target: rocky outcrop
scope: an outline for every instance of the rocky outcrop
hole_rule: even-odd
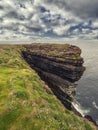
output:
[[[79,80],[81,77],[85,69],[85,67],[83,67],[83,58],[80,57],[81,51],[78,47],[67,44],[33,44],[24,46],[25,47],[25,51],[22,51],[22,54],[24,58],[29,64],[32,68],[36,70],[40,76],[49,86],[54,93],[68,109],[70,109],[72,108],[72,104],[71,103],[73,99],[73,96],[72,96],[75,92],[76,87],[76,83],[75,82]]]

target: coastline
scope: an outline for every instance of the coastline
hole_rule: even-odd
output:
[[[98,127],[98,123],[97,125],[96,121],[94,121],[92,117],[88,114],[87,113],[89,112],[82,112],[85,110],[83,110],[78,102],[72,102],[72,111],[77,115],[80,117],[85,119],[91,122],[97,127]]]

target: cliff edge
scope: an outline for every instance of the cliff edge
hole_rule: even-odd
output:
[[[23,45],[0,45],[0,130],[97,130],[97,128],[92,124],[94,123],[90,122],[86,119],[80,117],[76,115],[71,111],[70,112],[67,108],[66,110],[63,104],[58,100],[51,90],[41,79],[38,75],[35,70],[30,68],[23,58],[21,54],[21,50],[23,52],[22,53],[26,54],[28,46],[23,47]],[[66,83],[73,83],[60,77],[60,76],[54,78],[54,75],[57,76],[57,75],[43,71],[40,69],[42,71],[38,71],[46,78],[46,72],[47,74],[47,81],[54,81],[52,82],[57,84],[53,85],[48,85],[52,88],[54,88],[55,92],[59,93],[62,92],[63,94],[63,87],[62,87],[62,91],[56,87],[61,85],[61,86],[65,85],[65,81]],[[65,94],[64,92],[64,95],[60,96],[63,98]],[[34,66],[33,62],[31,66]],[[26,55],[27,57],[30,55]],[[51,75],[53,76],[49,76],[49,74]],[[40,62],[35,61],[38,63]],[[28,61],[31,62],[31,60]],[[37,69],[39,69],[38,66]],[[58,79],[63,79],[61,80]]]
[[[49,86],[57,97],[57,98],[61,100],[61,101],[68,109],[72,109],[72,105],[73,95],[75,93],[76,85],[76,81],[78,81],[81,77],[85,69],[85,68],[83,65],[83,58],[79,55],[81,55],[81,49],[78,47],[72,45],[66,44],[33,44],[29,45],[25,45],[25,50],[21,52],[24,58],[29,64],[32,68],[36,70],[40,76]]]

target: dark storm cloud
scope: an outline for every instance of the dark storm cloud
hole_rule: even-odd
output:
[[[59,8],[60,9],[64,9],[66,11],[70,11],[71,12],[78,17],[82,18],[85,19],[83,18],[87,19],[90,18],[88,19],[93,18],[98,18],[98,0],[44,0],[45,3],[49,5],[50,3],[52,5],[53,4]]]
[[[73,0],[73,3],[70,2],[66,5],[70,7],[70,11],[71,9],[73,13],[78,16],[78,17],[87,19],[98,18],[98,0],[84,0],[86,1],[80,0]]]
[[[25,20],[25,16],[21,14],[21,15],[14,11],[11,11],[7,13],[4,17],[10,18],[13,19],[13,18],[21,20]]]
[[[0,10],[3,10],[4,7],[2,6],[0,6]]]

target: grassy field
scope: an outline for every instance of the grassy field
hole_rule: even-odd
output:
[[[0,130],[96,130],[95,126],[91,123],[86,120],[76,116],[74,113],[64,108],[64,107],[56,98],[48,87],[40,78],[34,70],[32,70],[24,60],[21,55],[21,49],[25,49],[20,45],[21,46],[13,45],[5,46],[1,45],[0,48]]]

